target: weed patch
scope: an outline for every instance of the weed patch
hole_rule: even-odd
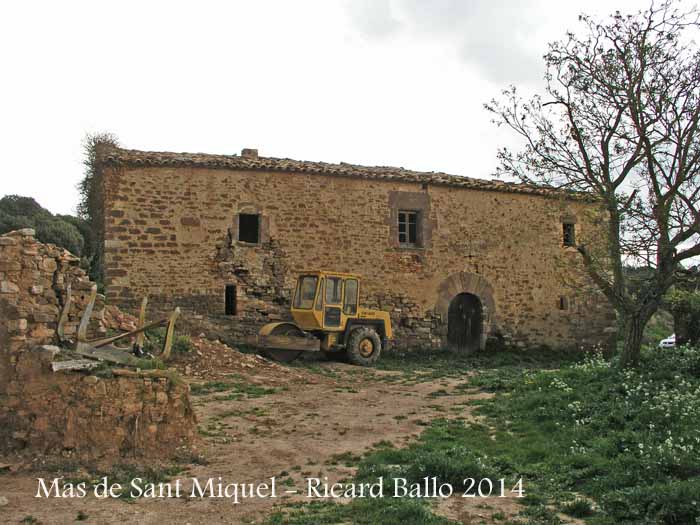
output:
[[[426,504],[414,500],[400,499],[356,499],[346,505],[327,502],[315,502],[299,505],[290,505],[282,511],[277,512],[268,518],[266,525],[311,525],[341,523],[351,523],[359,525],[438,525],[454,523],[432,513]]]
[[[262,386],[241,382],[215,381],[214,382],[198,383],[191,383],[190,388],[192,395],[199,396],[215,393],[224,392],[228,392],[228,396],[218,397],[214,398],[217,400],[235,400],[242,397],[255,398],[275,393],[279,390],[275,388],[260,387]]]

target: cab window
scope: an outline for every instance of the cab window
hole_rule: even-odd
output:
[[[327,304],[340,304],[342,300],[342,279],[335,277],[329,277],[326,279],[325,302]]]
[[[319,311],[322,310],[323,301],[324,285],[324,279],[322,278],[320,282],[315,308],[315,310]]]
[[[314,276],[302,276],[299,280],[294,300],[294,307],[301,309],[311,309],[314,303],[316,292],[316,288],[318,277]]]
[[[345,288],[344,313],[347,315],[354,315],[357,313],[358,293],[358,284],[357,280],[353,279],[346,280]]]

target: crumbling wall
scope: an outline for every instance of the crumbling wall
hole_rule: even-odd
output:
[[[70,282],[73,300],[65,328],[66,336],[74,335],[93,285],[78,265],[78,259],[65,250],[36,241],[33,230],[25,229],[0,236],[0,450],[26,450],[50,453],[69,453],[85,457],[98,458],[116,455],[170,455],[178,447],[191,444],[194,438],[195,421],[189,398],[188,387],[169,378],[127,377],[102,377],[73,371],[52,372],[51,363],[59,350],[57,332],[59,316],[66,299],[66,289]],[[105,308],[103,296],[98,296],[89,332],[93,336],[106,333],[107,329],[132,324],[129,319],[120,315],[113,307]]]

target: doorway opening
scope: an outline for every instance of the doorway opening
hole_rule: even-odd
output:
[[[460,293],[453,298],[449,305],[448,314],[448,332],[447,336],[448,346],[454,350],[464,352],[472,352],[478,350],[481,342],[483,327],[483,310],[481,301],[476,295],[468,293]]]

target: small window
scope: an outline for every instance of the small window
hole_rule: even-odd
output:
[[[412,211],[400,210],[398,213],[398,228],[399,244],[403,246],[417,246],[418,218],[418,212]]]
[[[575,223],[569,223],[565,222],[563,225],[563,245],[567,247],[573,247],[576,245],[575,230]]]
[[[354,315],[357,313],[358,293],[358,281],[354,279],[348,279],[345,284],[344,313],[347,315]]]
[[[239,214],[238,240],[244,242],[257,244],[259,243],[260,223],[260,215],[256,214]]]
[[[569,308],[569,302],[567,298],[563,296],[561,296],[560,298],[559,296],[558,306],[560,310],[568,310]]]
[[[325,304],[341,304],[342,300],[342,279],[335,277],[330,277],[326,279],[326,283]]]
[[[235,285],[226,285],[225,290],[225,314],[234,316],[237,315],[237,291]]]
[[[316,287],[318,279],[316,276],[304,276],[299,279],[294,299],[294,308],[303,309],[311,309],[314,304],[314,302],[316,295]]]

